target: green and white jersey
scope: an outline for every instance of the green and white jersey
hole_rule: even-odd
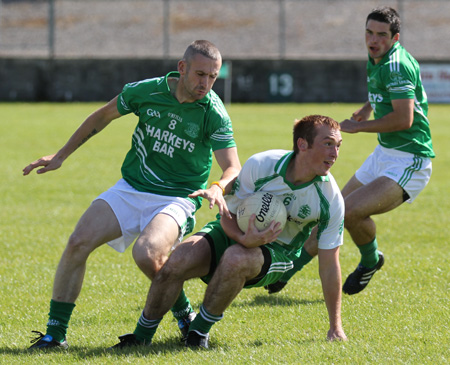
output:
[[[210,173],[212,162],[212,151],[236,146],[234,139],[231,121],[222,102],[215,92],[211,90],[204,98],[192,103],[179,103],[171,93],[167,81],[169,77],[179,78],[179,72],[172,72],[163,77],[149,79],[125,85],[118,99],[117,106],[120,113],[124,115],[132,112],[140,118],[133,134],[131,148],[127,154],[122,166],[122,176],[129,184],[139,191],[147,192],[167,196],[185,197],[196,190],[206,188],[207,181]],[[201,203],[201,199],[192,199],[199,209]]]
[[[288,219],[284,229],[277,239],[276,243],[283,247],[287,256],[293,259],[299,256],[301,248],[311,233],[312,228],[318,224],[318,235],[319,249],[331,249],[343,244],[344,210],[344,201],[339,188],[331,174],[324,176],[318,176],[308,183],[297,186],[286,180],[286,172],[289,162],[294,156],[293,151],[279,150],[271,150],[253,155],[246,161],[234,185],[231,193],[226,198],[230,212],[236,214],[238,206],[245,198],[258,191],[267,191],[279,197],[285,205],[288,213]]]
[[[435,157],[432,144],[429,122],[427,117],[428,111],[428,103],[426,93],[422,84],[419,64],[397,41],[377,65],[370,56],[367,66],[368,99],[374,112],[374,118],[378,119],[393,111],[391,100],[402,99],[414,99],[414,120],[412,125],[409,129],[395,132],[378,133],[379,144],[384,147],[411,153],[423,157]]]

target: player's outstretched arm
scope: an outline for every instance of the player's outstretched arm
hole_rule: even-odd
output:
[[[345,120],[340,123],[341,131],[349,133],[367,132],[370,133],[385,133],[399,131],[407,129],[411,127],[414,119],[414,99],[397,99],[392,101],[393,111],[378,119],[358,121],[354,119],[349,119]]]
[[[236,147],[226,148],[214,151],[215,157],[223,172],[223,173],[219,181],[217,181],[207,189],[200,189],[189,195],[189,197],[195,197],[200,196],[206,199],[210,202],[209,207],[211,210],[216,204],[218,207],[220,216],[224,216],[231,220],[231,215],[223,196],[230,192],[233,184],[241,169],[240,161],[239,160]]]
[[[348,340],[343,330],[341,316],[341,273],[339,261],[339,247],[328,250],[320,249],[318,254],[319,258],[319,272],[322,283],[322,287],[325,301],[329,316],[330,328],[327,334],[327,338],[329,341],[340,340]]]
[[[113,100],[90,115],[86,119],[71,137],[68,141],[56,154],[43,157],[31,163],[23,169],[23,175],[27,175],[36,168],[43,167],[36,171],[39,174],[58,169],[67,158],[78,148],[94,135],[98,133],[108,125],[113,120],[121,116],[117,108],[117,96]]]

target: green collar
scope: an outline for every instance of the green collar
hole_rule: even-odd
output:
[[[281,158],[278,162],[275,167],[276,172],[281,176],[282,176],[286,184],[293,190],[301,189],[306,187],[316,182],[324,182],[329,181],[329,175],[321,176],[317,175],[311,180],[303,184],[299,185],[295,185],[286,179],[287,170],[289,163],[295,156],[293,151],[290,151]]]

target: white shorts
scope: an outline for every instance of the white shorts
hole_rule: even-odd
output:
[[[142,231],[157,214],[162,213],[169,215],[175,220],[180,228],[180,235],[177,243],[180,242],[184,235],[189,233],[193,230],[195,223],[195,205],[187,199],[179,197],[165,196],[144,192],[137,191],[123,179],[120,179],[114,186],[98,196],[95,200],[101,199],[107,202],[111,207],[119,222],[122,233],[122,236],[107,243],[113,248],[119,252],[124,252],[134,241]]]
[[[355,175],[360,182],[365,185],[382,176],[385,176],[397,182],[409,196],[408,203],[412,203],[418,195],[425,187],[430,179],[432,168],[431,159],[422,157],[409,153],[392,149],[388,149],[378,145],[373,152],[356,172]]]

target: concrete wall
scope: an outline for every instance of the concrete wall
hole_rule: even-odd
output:
[[[44,59],[0,58],[0,101],[106,101],[118,94],[125,83],[163,75],[176,68],[177,60],[164,61],[152,59],[62,59],[50,60]],[[231,102],[363,102],[366,98],[365,61],[263,60],[232,60],[231,76]],[[226,83],[224,79],[219,79],[213,88],[223,99],[226,92]]]

